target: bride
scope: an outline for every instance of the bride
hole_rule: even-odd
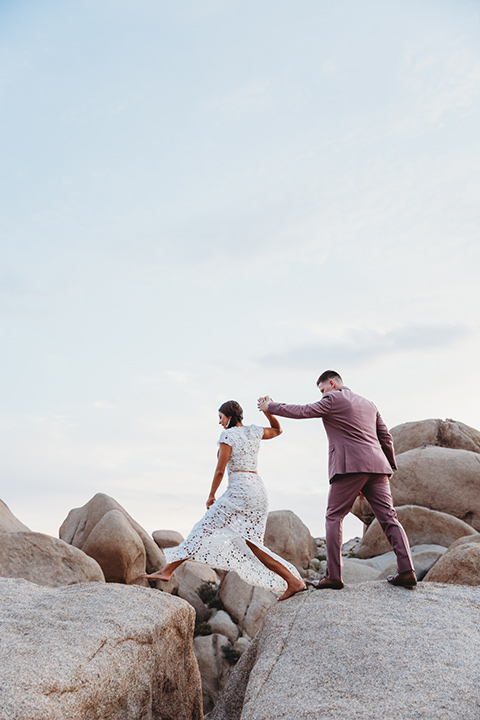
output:
[[[277,592],[283,592],[279,601],[307,588],[294,566],[268,549],[263,543],[268,509],[268,502],[265,487],[256,469],[260,441],[274,438],[281,434],[282,430],[276,417],[264,411],[270,426],[266,428],[254,425],[243,426],[243,408],[235,401],[227,401],[219,409],[219,423],[224,429],[220,434],[218,458],[209,496],[206,503],[207,511],[188,536],[180,545],[163,550],[168,564],[162,570],[151,574],[144,573],[142,577],[146,579],[168,581],[175,569],[188,559],[195,560],[219,569],[233,570],[247,582]],[[228,488],[217,500],[216,494],[225,473],[228,469]]]

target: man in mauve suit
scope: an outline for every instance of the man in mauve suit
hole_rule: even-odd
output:
[[[389,477],[396,468],[393,440],[375,405],[343,385],[342,379],[336,371],[327,370],[318,378],[317,385],[323,396],[320,401],[305,405],[290,405],[272,402],[270,398],[259,398],[259,409],[275,415],[296,419],[321,417],[329,440],[329,468],[330,488],[326,518],[327,570],[324,579],[312,584],[318,589],[343,589],[341,548],[343,518],[349,513],[356,498],[361,492],[369,502],[396,555],[398,572],[387,578],[391,584],[412,587],[417,584],[407,536],[399,521],[393,505],[389,481]]]

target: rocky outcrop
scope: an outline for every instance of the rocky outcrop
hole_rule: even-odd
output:
[[[423,580],[428,572],[443,555],[446,552],[447,548],[437,545],[419,545],[411,548],[412,558],[416,575],[419,581]],[[394,574],[398,571],[396,559],[397,558],[393,557],[390,565],[380,572],[377,579],[385,579],[390,575]]]
[[[184,540],[183,536],[179,533],[173,530],[157,530],[152,533],[153,539],[158,546],[162,549],[174,547],[179,545]]]
[[[53,587],[89,582],[104,582],[104,576],[101,568],[97,562],[80,550],[60,540],[44,534],[29,531],[25,532],[11,532],[0,534],[0,577],[21,578],[39,585]]]
[[[0,720],[61,720],[123,720],[137,718],[156,720],[198,720],[202,719],[200,676],[192,648],[194,613],[187,603],[170,595],[139,587],[90,583],[54,589],[41,587],[22,580],[0,579],[0,650],[2,661],[0,672]]]
[[[447,551],[429,571],[423,580],[426,582],[433,582],[476,586],[480,585],[480,544],[477,540],[471,543],[465,542]]]
[[[270,511],[267,519],[264,543],[267,547],[274,552],[293,564],[300,571],[308,569],[309,561],[316,555],[316,544],[307,527],[296,514],[288,510]]]
[[[148,585],[148,582],[140,577],[145,570],[152,572],[161,568],[165,565],[163,552],[141,526],[126,512],[122,506],[111,497],[101,493],[96,495],[82,507],[70,511],[60,530],[60,537],[66,542],[82,550],[98,562],[104,573],[107,582]],[[164,589],[171,589],[164,583],[158,583]]]
[[[476,588],[421,584],[414,592],[375,582],[350,587],[341,591],[311,591],[277,604],[266,615],[262,629],[236,666],[212,714],[211,720],[277,720],[282,717],[309,720],[316,718],[355,718],[359,720],[438,718],[445,720],[478,720],[478,668],[477,649],[480,642],[480,600]],[[319,692],[319,672],[323,690]]]
[[[0,534],[3,533],[29,531],[29,528],[25,525],[13,514],[5,503],[0,500]]]
[[[479,531],[480,527],[480,454],[464,450],[428,446],[404,452],[397,457],[398,470],[394,474],[391,480],[391,488],[395,507],[409,504],[416,505],[451,514],[469,524]]]
[[[428,509],[428,508],[411,505],[396,507],[398,518],[408,536],[410,545],[433,544],[447,547],[460,537],[470,534],[474,535],[475,531],[470,525],[449,514]],[[384,533],[378,521],[374,520],[366,531],[356,552],[359,556],[367,558],[381,555],[391,550],[391,546]]]
[[[389,431],[393,438],[396,455],[426,445],[438,446],[455,449],[461,449],[480,453],[480,432],[464,423],[450,419],[443,420],[439,419],[428,419],[421,421],[408,422],[394,427]]]
[[[251,639],[260,627],[265,613],[270,606],[277,602],[277,597],[270,591],[246,583],[233,571],[229,571],[223,578],[220,586],[219,595],[227,611],[238,620],[240,626]]]

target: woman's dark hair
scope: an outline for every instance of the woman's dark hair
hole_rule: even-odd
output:
[[[243,410],[239,403],[233,400],[231,400],[222,404],[218,410],[220,412],[224,414],[229,420],[228,428],[235,427],[237,423],[241,423],[243,419]]]

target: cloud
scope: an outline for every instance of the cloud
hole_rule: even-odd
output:
[[[219,99],[210,104],[209,108],[217,112],[221,115],[225,117],[253,112],[262,112],[271,108],[273,102],[270,90],[270,82],[258,79],[253,79],[229,92]]]
[[[470,330],[466,326],[449,324],[431,325],[421,325],[404,326],[385,332],[366,330],[368,331],[349,329],[341,340],[334,340],[327,338],[314,343],[267,355],[260,359],[260,364],[302,369],[313,364],[317,365],[320,358],[324,359],[331,366],[338,364],[358,363],[376,357],[405,352],[418,351],[448,346],[469,334]]]

